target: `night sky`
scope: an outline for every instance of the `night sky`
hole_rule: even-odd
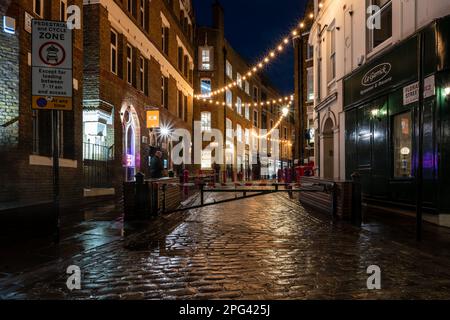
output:
[[[284,36],[294,28],[299,22],[303,14],[305,4],[305,0],[221,0],[220,2],[225,12],[225,36],[234,49],[242,55],[251,65],[259,60],[271,49],[282,40]],[[289,94],[293,93],[294,84],[293,59],[292,44],[289,50],[285,50],[282,55],[278,56],[265,70],[273,85],[279,89],[282,94]],[[197,26],[212,25],[212,5],[216,0],[192,0],[196,12]]]

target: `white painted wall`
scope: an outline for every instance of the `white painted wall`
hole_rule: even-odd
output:
[[[340,179],[345,178],[345,116],[343,112],[343,78],[359,67],[378,56],[386,49],[410,36],[436,19],[450,14],[450,0],[392,0],[392,37],[383,44],[369,52],[367,42],[367,8],[370,3],[370,0],[315,0],[315,21],[311,30],[309,42],[315,46],[314,55],[314,80],[315,99],[314,104],[315,108],[321,106],[320,117],[320,122],[324,123],[327,116],[332,114],[336,120],[335,127],[335,178]],[[329,62],[327,40],[330,34],[326,27],[332,25],[333,21],[336,28],[335,34],[336,40],[336,82],[329,86],[327,75]],[[337,92],[337,100],[324,107],[322,102],[333,92]],[[324,150],[316,150],[316,154],[321,154]],[[319,164],[323,167],[323,155]],[[319,3],[324,6],[319,10]],[[316,109],[315,118],[319,116]],[[318,128],[320,134],[322,128]]]

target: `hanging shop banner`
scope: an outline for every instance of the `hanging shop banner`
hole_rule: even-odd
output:
[[[158,110],[150,110],[146,111],[146,119],[147,127],[148,129],[153,128],[159,128],[160,126],[160,115]]]
[[[362,67],[358,69],[344,80],[344,102],[346,108],[350,107],[355,104],[377,95],[387,90],[403,86],[408,83],[418,80],[417,75],[418,58],[417,54],[418,42],[417,37],[413,37],[402,44],[392,49],[387,53],[369,62]]]
[[[72,110],[73,106],[72,101],[73,94],[72,55],[72,30],[68,29],[66,22],[40,20],[34,18],[32,21],[32,108],[39,110]]]

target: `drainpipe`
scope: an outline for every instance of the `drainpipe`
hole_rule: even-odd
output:
[[[418,118],[418,133],[419,137],[418,146],[418,157],[416,175],[416,237],[417,241],[421,241],[422,237],[423,196],[423,149],[424,131],[423,124],[424,120],[423,118],[423,114],[424,94],[423,96],[424,83],[423,79],[424,75],[423,65],[424,49],[424,38],[423,33],[419,33],[418,38],[419,45],[417,55],[418,53],[418,66],[419,88],[419,95]]]

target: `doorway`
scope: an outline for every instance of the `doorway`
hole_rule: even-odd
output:
[[[323,146],[324,154],[323,152],[324,159],[323,157],[324,165],[324,179],[334,179],[334,147],[333,126],[333,122],[331,118],[328,118],[324,124],[323,135]]]

